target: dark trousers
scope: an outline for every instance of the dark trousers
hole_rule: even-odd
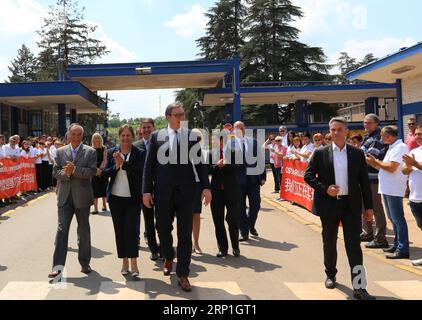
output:
[[[274,191],[280,191],[280,185],[276,169],[273,163],[271,163],[271,167],[274,180]]]
[[[41,164],[36,164],[36,176],[38,189],[43,189],[42,187],[44,186],[42,170],[43,164],[42,166],[42,162]]]
[[[46,184],[47,188],[49,188],[53,186],[53,165],[50,165],[48,161],[48,165],[46,179]]]
[[[355,275],[353,273],[353,269],[358,266],[363,268],[363,257],[360,243],[361,224],[362,226],[361,216],[351,214],[348,201],[347,199],[343,200],[335,200],[333,199],[328,212],[321,219],[323,231],[322,230],[324,253],[324,263],[326,270],[327,277],[334,279],[337,273],[337,243],[339,223],[341,222],[343,228],[345,245],[351,272],[352,282]]]
[[[215,233],[219,249],[222,252],[228,252],[228,242],[226,230],[224,223],[224,218],[226,218],[227,224],[228,224],[230,237],[233,250],[234,249],[239,249],[239,238],[238,236],[239,232],[238,221],[237,217],[238,211],[237,199],[229,199],[224,191],[225,190],[213,190],[212,195],[211,209],[212,213],[213,220],[215,228]],[[227,209],[227,213],[225,217],[225,206]]]
[[[91,239],[89,219],[90,213],[90,207],[79,209],[74,207],[71,194],[63,207],[58,208],[58,227],[55,242],[55,248],[53,260],[53,269],[61,266],[65,266],[68,249],[68,243],[69,231],[73,217],[73,215],[76,215],[78,225],[77,229],[78,241],[78,260],[82,267],[89,266],[91,258]]]
[[[109,205],[112,217],[115,232],[116,244],[119,259],[128,258],[138,258],[139,256],[137,234],[137,230],[136,226],[139,219],[140,207],[140,203],[130,201],[130,198],[122,198],[111,195],[109,201]]]
[[[412,213],[414,216],[418,227],[422,230],[422,203],[410,202],[410,206]]]
[[[375,225],[375,232],[373,229],[373,221],[369,221],[363,220],[363,230],[366,234],[374,236],[376,242],[379,243],[386,242],[386,235],[387,227],[386,216],[382,202],[381,196],[378,192],[378,183],[371,183],[371,190],[374,209]]]
[[[238,219],[239,217],[240,232],[243,237],[245,237],[249,235],[250,230],[255,228],[255,226],[260,208],[261,208],[260,185],[255,185],[248,184],[240,186],[240,195],[239,214]],[[247,215],[246,208],[246,198],[250,199],[249,200],[249,209]]]
[[[146,237],[148,242],[148,246],[152,254],[153,253],[159,253],[159,248],[157,242],[156,234],[155,215],[154,208],[149,209],[142,205],[142,210],[144,219],[145,227],[145,234],[144,234]]]
[[[164,201],[156,201],[155,206],[157,222],[157,227],[163,256],[165,260],[169,261],[174,259],[174,253],[172,232],[174,219],[176,213],[177,221],[177,236],[178,240],[177,249],[177,265],[176,272],[178,277],[187,277],[190,271],[189,267],[191,262],[192,246],[192,235],[191,237],[193,220],[192,216],[193,204],[193,197],[189,198],[184,197],[179,187],[174,187],[170,200]]]

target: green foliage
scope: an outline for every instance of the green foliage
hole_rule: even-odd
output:
[[[21,48],[18,50],[18,54],[16,58],[11,62],[11,66],[7,67],[12,74],[9,78],[9,82],[31,82],[37,80],[37,60],[34,55],[24,43]]]
[[[346,75],[351,72],[359,68],[377,60],[377,58],[371,53],[369,53],[360,61],[353,57],[350,57],[347,52],[341,52],[337,62],[337,65],[340,69],[341,74],[337,76],[338,81],[343,82],[347,82]]]
[[[108,53],[106,47],[98,40],[91,36],[97,30],[98,26],[89,24],[84,21],[84,7],[80,8],[77,0],[57,0],[55,7],[50,5],[50,10],[41,29],[37,33],[42,39],[37,43],[41,50],[38,58],[43,80],[54,80],[56,73],[56,59],[55,54],[60,47],[61,58],[65,67],[71,64],[91,63]]]

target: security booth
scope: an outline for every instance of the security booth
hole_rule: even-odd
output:
[[[405,137],[408,133],[407,122],[412,116],[416,116],[418,123],[422,123],[422,42],[411,47],[403,48],[397,52],[360,68],[348,74],[348,80],[358,80],[396,84],[397,96],[397,103],[398,125],[401,137]]]
[[[56,82],[5,83],[0,84],[0,92],[1,124],[0,131],[7,136],[18,134],[23,137],[32,136],[39,136],[44,133],[63,137],[69,124],[77,121],[77,114],[96,113],[106,113],[106,103],[101,98],[77,81],[58,81]]]

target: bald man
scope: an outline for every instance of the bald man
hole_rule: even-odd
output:
[[[239,214],[240,242],[244,242],[249,240],[249,233],[253,236],[257,237],[258,233],[255,227],[257,219],[261,206],[261,198],[260,196],[261,186],[265,185],[266,179],[265,158],[264,151],[261,147],[258,147],[258,142],[254,139],[246,136],[246,128],[244,123],[239,121],[234,124],[234,132],[236,137],[234,141],[237,150],[243,153],[243,160],[238,170],[238,181],[240,188],[240,193]],[[248,213],[246,207],[246,197],[249,201],[249,208]]]

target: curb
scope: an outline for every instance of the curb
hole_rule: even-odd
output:
[[[266,196],[261,196],[264,201],[268,204],[281,210],[285,214],[294,220],[306,226],[315,232],[321,233],[323,228],[319,225],[304,219],[294,212],[285,207],[278,202],[269,198]],[[362,251],[364,255],[369,256],[378,260],[379,261],[397,268],[403,270],[404,270],[417,275],[422,276],[422,269],[417,268],[400,263],[393,262],[386,259],[384,255],[381,255],[363,247]],[[344,245],[344,239],[340,235],[339,238],[340,242]]]

